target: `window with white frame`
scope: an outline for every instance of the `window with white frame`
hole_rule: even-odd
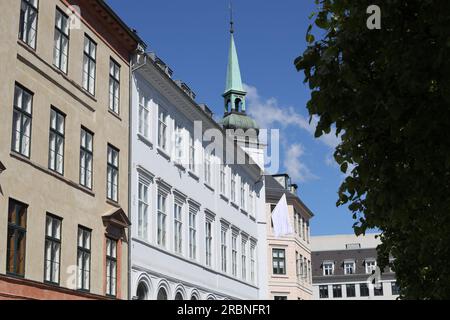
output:
[[[89,36],[85,35],[84,47],[83,62],[83,88],[91,94],[95,96],[96,67],[96,61],[97,45]]]
[[[92,189],[93,171],[93,133],[82,127],[81,130],[80,156],[80,184],[88,189]]]
[[[148,227],[149,220],[150,196],[149,198],[150,190],[150,182],[148,178],[141,174],[139,175],[138,192],[138,237],[143,240],[148,241],[149,240]]]
[[[158,125],[158,146],[165,151],[167,151],[167,136],[168,126],[167,122],[168,118],[167,114],[165,110],[161,108],[159,108]]]
[[[190,206],[189,213],[189,258],[194,260],[197,259],[197,218],[198,208]]]
[[[54,59],[53,64],[64,73],[67,73],[68,57],[69,40],[69,36],[70,24],[69,17],[58,8],[56,9],[55,24],[54,47]]]
[[[223,226],[222,225],[221,232],[221,268],[222,272],[226,273],[227,271],[227,247],[228,249],[227,242],[227,228]]]
[[[204,175],[205,183],[209,185],[211,185],[211,156],[207,150],[205,150],[204,155]]]
[[[222,195],[226,195],[226,171],[225,173],[226,168],[224,164],[221,164],[220,167],[220,192]]]
[[[12,136],[12,150],[26,157],[30,157],[31,136],[32,116],[33,93],[17,84],[15,85],[14,102]]]
[[[365,268],[366,274],[373,274],[376,270],[377,264],[375,259],[365,260]]]
[[[299,274],[302,281],[306,281],[305,280],[304,268],[303,255],[299,254],[299,269],[300,267]]]
[[[91,251],[91,230],[80,226],[78,228],[77,255],[77,289],[84,291],[89,291],[90,289]]]
[[[45,271],[45,282],[48,282],[52,284],[59,284],[60,267],[61,251],[61,231],[62,219],[52,215],[47,214],[46,219],[46,225],[45,248],[45,263],[44,267]]]
[[[344,264],[344,273],[347,275],[351,275],[355,273],[355,262],[353,261],[345,261]]]
[[[174,249],[176,253],[181,254],[182,254],[182,224],[183,226],[182,219],[182,206],[179,202],[175,202],[174,207]]]
[[[255,243],[251,243],[250,252],[250,279],[252,284],[255,284],[256,282],[256,245]]]
[[[308,281],[311,285],[312,281],[312,269],[311,262],[312,261],[308,260]]]
[[[233,232],[232,239],[232,275],[235,277],[237,277],[237,253],[238,255],[237,248],[237,234],[234,234]]]
[[[115,297],[117,293],[117,240],[112,239],[108,237],[106,239],[106,295],[110,296]]]
[[[297,278],[300,279],[300,260],[298,251],[295,252],[296,260],[296,268]]]
[[[244,210],[246,210],[246,184],[244,179],[241,179],[240,188],[240,196],[241,208]]]
[[[179,164],[183,164],[184,151],[183,140],[183,129],[179,122],[177,120],[175,123],[175,133],[174,131],[175,137],[175,151],[174,149],[175,155],[175,161]]]
[[[295,234],[299,235],[299,226],[298,215],[299,215],[297,211],[296,210],[295,208],[294,210],[294,226]]]
[[[323,265],[323,275],[326,276],[330,276],[334,274],[334,263],[332,262],[324,262]]]
[[[249,194],[248,207],[248,211],[250,215],[253,215],[254,213],[254,190],[252,186],[250,184],[249,186]]]
[[[110,64],[109,87],[109,109],[113,112],[117,114],[119,114],[120,110],[119,105],[120,107],[120,72],[121,68],[119,64],[111,58],[110,60]]]
[[[65,133],[65,115],[61,112],[55,108],[51,108],[50,123],[49,151],[49,169],[63,175],[64,165],[64,155]]]
[[[211,267],[212,265],[212,239],[213,241],[212,232],[212,221],[208,220],[205,223],[205,261],[207,266]]]
[[[138,129],[138,133],[140,134],[147,139],[150,139],[150,102],[148,98],[144,95],[139,96],[139,111],[138,122],[139,120]]]
[[[119,151],[111,145],[108,145],[107,158],[107,198],[117,203],[118,199],[118,190],[119,168]]]
[[[307,259],[305,256],[303,259],[303,273],[304,281],[307,282],[309,277],[308,270],[308,266]]]
[[[20,17],[19,38],[21,40],[29,46],[34,49],[36,48],[37,27],[38,13],[38,0],[22,0],[21,3]]]
[[[306,220],[303,218],[301,219],[302,223],[302,238],[305,242],[306,240]]]
[[[236,203],[236,176],[234,172],[232,170],[231,172],[231,183],[230,187],[231,191],[231,201],[235,203]]]
[[[241,274],[242,280],[246,281],[247,279],[247,239],[243,238],[241,244]]]
[[[190,131],[189,136],[189,170],[194,173],[196,172],[195,155],[196,151],[195,146],[195,141],[192,133]]]
[[[157,244],[160,246],[165,247],[166,245],[166,223],[167,213],[166,208],[167,196],[159,190],[158,194],[157,209],[158,207],[157,220]]]

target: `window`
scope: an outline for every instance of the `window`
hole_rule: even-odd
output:
[[[307,260],[305,256],[303,259],[303,273],[304,281],[308,281],[307,280],[309,277],[308,273],[308,269]]]
[[[161,107],[159,111],[159,115],[158,138],[158,145],[161,149],[166,150],[167,150],[167,115],[165,111],[164,111]]]
[[[197,253],[197,229],[196,231],[197,226],[196,222],[197,216],[197,210],[191,209],[190,208],[189,217],[189,256],[192,260],[197,258],[196,251]]]
[[[400,295],[400,288],[397,283],[398,282],[391,282],[391,285],[392,295]]]
[[[242,271],[241,269],[242,280],[247,280],[247,241],[244,239],[243,238],[241,245],[241,263]]]
[[[237,235],[233,234],[232,239],[232,275],[235,277],[237,277]]]
[[[184,144],[183,137],[183,129],[177,121],[175,124],[175,162],[179,164],[184,164],[184,149],[183,142]]]
[[[177,292],[177,294],[175,296],[175,301],[179,301],[184,300],[183,297],[183,296],[181,292]]]
[[[342,296],[342,286],[340,285],[334,285],[332,286],[333,294],[333,298],[341,298]]]
[[[114,112],[114,113],[119,114],[120,110],[119,106],[120,102],[120,70],[121,68],[119,64],[117,63],[112,59],[110,59],[110,64],[109,87],[109,109]]]
[[[91,94],[95,96],[96,65],[96,57],[97,45],[92,39],[85,35],[84,47],[83,70],[83,88]]]
[[[283,249],[273,249],[272,253],[273,255],[273,274],[278,275],[282,275],[286,274],[285,259],[285,250]]]
[[[296,268],[297,278],[300,279],[301,270],[300,267],[300,257],[298,252],[296,251],[295,255],[296,257]]]
[[[106,237],[106,283],[106,295],[111,296],[116,296],[117,292],[116,293],[117,281],[117,241]]]
[[[45,247],[45,254],[44,277],[45,282],[55,284],[59,284],[60,267],[61,235],[61,230],[62,220],[59,218],[49,214],[47,214],[46,219]]]
[[[21,40],[35,50],[36,44],[37,29],[38,11],[38,0],[22,0],[21,3],[20,20],[19,35],[19,39]]]
[[[15,200],[9,199],[8,222],[8,232],[7,255],[7,273],[23,277],[25,274],[25,265],[26,243],[27,213],[28,206]]]
[[[137,295],[137,300],[148,300],[148,296],[149,292],[147,285],[143,282],[140,282],[138,285],[137,290],[136,297]]]
[[[107,198],[115,202],[118,202],[118,190],[119,168],[119,151],[112,146],[108,144],[107,159]]]
[[[249,198],[248,207],[248,211],[250,215],[253,215],[254,211],[254,192],[253,188],[249,186]]]
[[[54,65],[63,72],[67,74],[68,57],[69,39],[69,32],[70,28],[69,21],[69,17],[58,8],[56,9],[55,24],[54,47]]]
[[[157,295],[157,300],[168,300],[168,297],[166,289],[162,288],[160,288]]]
[[[148,234],[148,224],[149,200],[149,184],[147,180],[143,177],[139,177],[138,190],[138,236],[140,239],[147,240],[149,239]]]
[[[90,290],[90,273],[91,251],[91,230],[87,229],[83,227],[78,227],[78,239],[77,262],[77,287],[79,290],[88,291]]]
[[[221,235],[221,268],[222,272],[227,272],[227,230],[223,227],[222,226]]]
[[[150,112],[149,101],[146,97],[142,95],[139,100],[139,130],[138,132],[143,136],[148,139],[150,138]]]
[[[365,263],[365,268],[366,274],[373,274],[376,270],[376,261],[374,260],[366,260]]]
[[[250,260],[251,258],[250,271],[251,283],[255,284],[256,282],[256,245],[254,244],[252,244],[250,250]]]
[[[353,261],[349,262],[344,262],[344,273],[347,275],[351,275],[355,273],[355,262]]]
[[[220,193],[224,195],[226,194],[226,177],[225,166],[226,165],[222,164],[220,166]]]
[[[85,187],[92,189],[93,171],[93,134],[86,129],[81,127],[81,132],[80,155],[80,184]]]
[[[211,185],[211,156],[205,149],[205,157],[204,155],[205,163],[204,167],[205,173],[204,171],[205,177],[205,183],[209,185]]]
[[[12,150],[26,157],[30,157],[31,134],[32,116],[32,112],[33,94],[29,91],[17,84],[16,84],[15,88],[14,101],[13,121],[12,144]]]
[[[182,252],[182,207],[180,204],[176,203],[174,205],[174,248],[176,253],[181,254]]]
[[[274,296],[274,300],[277,301],[283,301],[287,300],[287,297],[285,296]]]
[[[308,281],[311,285],[312,281],[312,277],[311,266],[311,262],[312,261],[308,260]]]
[[[241,179],[240,192],[241,208],[244,210],[246,210],[246,195],[245,184],[244,179]]]
[[[190,133],[189,138],[189,170],[195,173],[196,169],[195,168],[195,141],[193,136],[192,133]]]
[[[51,107],[50,126],[49,149],[49,169],[63,175],[64,167],[64,155],[65,133],[65,115],[56,109]]]
[[[360,286],[360,296],[363,297],[369,297],[369,289],[367,284],[365,283],[361,283]]]
[[[211,267],[212,265],[212,222],[208,221],[206,221],[205,226],[205,230],[206,254],[206,265]]]
[[[327,285],[323,285],[319,286],[319,295],[320,299],[325,299],[329,298],[329,290]]]
[[[349,297],[356,297],[356,289],[354,284],[347,284],[346,287],[346,296]]]
[[[166,215],[167,217],[166,208],[166,196],[161,193],[158,193],[158,202],[157,207],[158,205],[157,224],[157,242],[159,246],[165,247],[166,245]]]
[[[236,176],[234,172],[232,170],[231,175],[231,201],[235,203],[236,203]]]
[[[305,219],[302,218],[301,220],[302,222],[302,236],[303,240],[307,241],[306,240],[306,223]]]
[[[375,285],[374,286],[374,295],[377,296],[383,296],[384,292],[383,294],[383,283],[379,283]]]
[[[323,275],[325,276],[329,276],[334,274],[334,263],[330,262],[324,262],[323,265]]]

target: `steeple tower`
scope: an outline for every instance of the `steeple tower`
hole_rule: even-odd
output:
[[[230,21],[230,44],[225,91],[223,95],[224,99],[225,109],[224,117],[222,121],[222,124],[225,129],[244,129],[242,130],[254,129],[258,131],[257,125],[255,121],[246,115],[246,104],[245,97],[247,93],[244,89],[242,81],[238,57],[234,37],[235,32],[234,28],[233,13],[230,5],[231,16]]]

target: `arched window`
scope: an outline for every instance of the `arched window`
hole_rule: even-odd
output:
[[[207,300],[209,301],[213,301],[216,299],[212,296],[209,296]]]
[[[168,300],[168,297],[167,292],[165,288],[160,288],[157,295],[157,300]]]
[[[138,285],[137,290],[137,294],[136,292],[137,298],[137,300],[148,300],[148,289],[147,285],[144,282],[140,282]]]
[[[241,110],[242,108],[242,100],[239,98],[238,97],[235,101],[235,110],[239,112],[243,110]]]
[[[229,112],[231,111],[231,106],[232,108],[231,102],[230,98],[229,100],[228,98],[226,105],[226,111]]]
[[[198,298],[196,294],[194,294],[191,296],[191,300],[194,301],[198,300]]]
[[[176,297],[175,295],[175,300],[184,300],[183,295],[182,296],[181,292],[177,292]]]

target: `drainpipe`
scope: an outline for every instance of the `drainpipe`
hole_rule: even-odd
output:
[[[130,58],[129,79],[129,130],[128,165],[128,188],[131,192],[132,185],[133,163],[132,153],[133,151],[132,145],[133,141],[133,99],[133,73],[140,68],[145,65],[147,61],[147,57],[145,53],[142,48],[138,45],[135,51],[135,56],[138,57],[142,52],[144,57],[144,62],[140,65],[134,68],[133,65],[133,54]],[[132,234],[131,229],[134,226],[131,226],[128,231],[128,279],[127,283],[128,293],[128,300],[132,300],[133,295],[131,291],[131,278],[132,272],[131,268],[132,244]],[[128,214],[131,221],[132,209],[132,194],[130,191],[128,194]]]

